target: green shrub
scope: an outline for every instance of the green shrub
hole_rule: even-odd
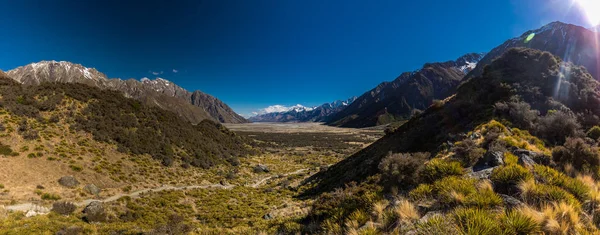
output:
[[[555,203],[564,202],[580,209],[581,205],[578,201],[573,195],[559,187],[554,185],[538,184],[532,179],[527,181],[522,182],[518,187],[522,190],[520,195],[523,201],[529,204],[540,206],[555,202]]]
[[[496,190],[503,193],[514,194],[517,192],[515,190],[517,185],[521,182],[532,178],[533,176],[530,171],[520,165],[512,164],[501,166],[493,170],[490,179],[494,184]]]
[[[453,158],[461,162],[463,167],[470,167],[474,165],[478,160],[480,158],[485,154],[486,150],[478,146],[475,141],[471,140],[470,138],[466,138],[465,140],[457,142],[453,148],[450,150],[454,152]]]
[[[423,168],[424,163],[429,157],[429,153],[401,153],[391,154],[391,153],[381,161],[379,165],[379,169],[383,176],[383,179],[390,185],[401,187],[410,187],[419,183],[418,182],[420,172]]]
[[[505,215],[501,217],[501,221],[504,232],[503,234],[514,234],[518,235],[537,234],[541,233],[541,225],[537,223],[534,219],[524,214],[517,210],[512,210]]]
[[[460,234],[495,235],[501,234],[501,229],[499,225],[496,220],[496,216],[492,213],[488,211],[480,209],[470,208],[459,208],[454,211],[454,218],[458,227]]]
[[[586,134],[589,138],[596,140],[598,140],[599,137],[600,139],[600,127],[598,126],[592,126],[594,127],[590,128]]]
[[[6,187],[2,184],[0,184],[0,189],[4,189]]]
[[[41,199],[46,200],[60,200],[61,198],[60,196],[55,194],[49,193],[44,193],[41,195]]]
[[[503,204],[503,199],[491,189],[481,189],[476,193],[470,194],[466,196],[465,201],[463,205],[470,207],[485,208],[492,208],[497,207]]]
[[[14,152],[10,147],[10,146],[0,143],[0,155],[9,156],[18,156],[18,153]]]
[[[459,162],[452,161],[448,161],[441,159],[433,159],[428,162],[420,172],[420,178],[423,182],[432,183],[440,179],[450,176],[459,176],[464,174],[464,171]]]
[[[559,144],[565,142],[566,138],[570,136],[577,136],[581,133],[582,134],[580,129],[581,127],[576,118],[574,114],[561,111],[556,111],[554,112],[549,112],[544,116],[539,118],[539,120],[536,129],[537,134],[548,141],[553,144]]]
[[[554,161],[562,164],[570,164],[576,169],[583,172],[588,172],[595,173],[596,169],[600,166],[600,156],[597,148],[593,147],[586,143],[583,139],[579,138],[567,138],[566,143],[565,141],[564,146],[560,146],[553,149],[552,153],[552,157]]]
[[[433,191],[434,189],[432,185],[428,184],[420,184],[414,189],[409,192],[409,197],[410,197],[414,200],[418,200],[425,199],[429,198],[433,196]]]
[[[76,165],[69,165],[69,166],[72,170],[78,172],[80,172],[84,169],[80,166]]]
[[[543,183],[560,187],[564,189],[575,196],[579,200],[583,202],[590,198],[590,188],[584,183],[577,179],[572,178],[550,167],[539,165],[534,165],[534,172],[538,181]]]

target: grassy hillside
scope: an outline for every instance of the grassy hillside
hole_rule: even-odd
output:
[[[598,234],[596,192],[600,171],[600,153],[598,149],[600,102],[599,83],[581,67],[565,63],[548,53],[527,49],[512,49],[486,68],[484,74],[462,85],[456,95],[430,107],[424,112],[365,149],[313,177],[305,195],[320,195],[303,223],[312,224],[313,232],[367,234],[415,232],[419,234]]]

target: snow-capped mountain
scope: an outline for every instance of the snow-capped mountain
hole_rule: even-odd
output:
[[[300,104],[289,107],[279,105],[271,106],[262,110],[262,114],[258,113],[254,116],[249,118],[250,121],[257,122],[321,122],[326,120],[330,116],[340,111],[356,100],[356,96],[345,100],[339,100],[321,105],[316,107],[306,107]]]
[[[417,111],[426,109],[435,99],[443,99],[453,94],[464,76],[476,67],[477,63],[485,56],[485,53],[471,53],[462,56],[452,61],[433,63],[426,63],[421,69],[411,72],[407,72],[403,73],[394,80],[390,82],[384,82],[362,95],[353,103],[341,111],[333,115],[327,120],[327,124],[336,126],[353,127],[364,127],[384,124],[395,121],[409,118]]]
[[[165,79],[159,78],[152,80],[145,77],[139,81],[134,79],[123,80],[119,79],[110,79],[104,74],[93,68],[88,68],[81,65],[63,61],[41,61],[16,68],[5,73],[15,81],[25,84],[38,84],[44,82],[77,83],[81,83],[105,89],[116,90],[122,92],[127,97],[137,99],[145,103],[175,112],[193,123],[197,123],[204,119],[210,119],[221,122],[236,123],[243,123],[248,121],[235,113],[225,104],[214,97],[199,91],[190,92]]]

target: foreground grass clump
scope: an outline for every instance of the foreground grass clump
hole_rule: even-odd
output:
[[[422,181],[428,183],[432,183],[440,179],[451,176],[460,176],[464,174],[464,170],[459,162],[453,161],[448,161],[441,159],[436,158],[428,162],[421,171],[419,176]]]
[[[524,181],[519,184],[519,188],[521,192],[521,196],[522,200],[528,204],[537,206],[541,207],[549,203],[565,203],[570,205],[576,208],[581,208],[581,204],[573,195],[559,187],[552,185],[541,184],[535,183],[534,179],[529,179],[531,180]]]
[[[424,198],[435,199],[442,207],[469,206],[481,208],[493,208],[502,205],[502,198],[494,192],[491,184],[487,181],[482,181],[478,182],[474,179],[452,176],[436,181],[433,185],[423,184],[413,190],[409,193],[410,197],[417,200]]]
[[[497,216],[493,213],[489,211],[480,209],[468,208],[459,208],[454,211],[454,218],[461,234],[467,234],[490,235],[496,235],[500,233],[501,229],[500,224],[496,222]]]
[[[583,202],[590,199],[590,187],[580,180],[572,178],[552,168],[546,166],[538,165],[534,165],[534,172],[538,181],[551,185],[558,186],[572,194],[580,201]]]
[[[490,179],[494,184],[497,190],[504,193],[515,194],[515,187],[521,182],[533,178],[533,176],[530,171],[520,165],[514,164],[508,164],[495,168],[491,175]]]

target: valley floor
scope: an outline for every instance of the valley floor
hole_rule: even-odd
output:
[[[299,184],[305,179],[372,143],[383,135],[383,131],[375,129],[367,130],[329,127],[315,123],[259,123],[255,124],[232,124],[226,126],[238,135],[253,139],[252,148],[259,150],[259,154],[240,158],[239,166],[219,166],[206,170],[193,167],[184,170],[176,164],[172,167],[163,167],[148,156],[129,156],[118,153],[108,146],[90,140],[83,150],[78,150],[76,145],[68,146],[76,152],[108,152],[112,157],[101,158],[106,168],[102,171],[94,171],[92,160],[84,156],[76,159],[75,163],[83,168],[76,171],[68,167],[55,167],[51,177],[38,177],[32,180],[17,179],[20,174],[5,172],[1,180],[4,188],[0,198],[0,233],[22,234],[78,231],[88,234],[102,234],[114,231],[128,233],[172,231],[190,231],[194,233],[254,233],[261,232],[272,233],[282,226],[297,226],[292,221],[307,214],[312,202],[310,199],[302,200],[296,198],[300,190]],[[84,223],[82,210],[92,201],[103,202],[107,220],[100,223]],[[39,158],[27,158],[23,153],[15,157],[2,157],[0,161],[9,165],[41,165],[45,162],[60,163]],[[78,207],[71,215],[61,215],[50,210],[56,202],[70,202]],[[56,179],[62,175],[74,175],[83,184],[73,188],[66,188],[59,185]],[[102,190],[97,197],[81,189],[88,183],[96,183]],[[80,141],[86,137],[73,132],[63,137],[67,143]],[[107,184],[101,184],[86,177],[102,177],[103,173],[108,176],[100,179]],[[134,169],[127,167],[131,161],[143,165]],[[43,157],[52,158],[53,151],[46,151]],[[29,170],[25,175],[35,175],[35,170]],[[112,168],[119,170],[109,174]],[[142,176],[137,172],[146,172]],[[134,177],[135,181],[127,180]]]

